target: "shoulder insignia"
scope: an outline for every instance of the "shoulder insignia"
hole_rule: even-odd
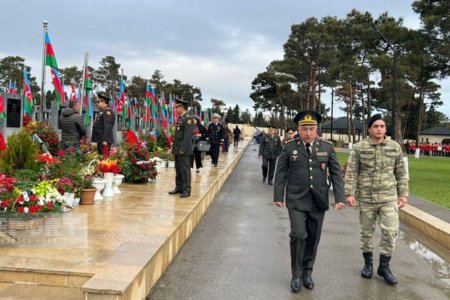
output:
[[[188,118],[187,120],[187,124],[192,124],[192,119]]]
[[[332,142],[327,140],[323,140],[321,139],[320,141],[325,143],[328,144],[333,145],[333,143]]]
[[[107,112],[106,110],[106,115],[112,115],[112,112],[108,110]]]

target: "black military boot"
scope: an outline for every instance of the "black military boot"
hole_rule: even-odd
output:
[[[381,254],[380,257],[379,268],[378,266],[377,274],[382,277],[383,277],[384,281],[389,285],[396,285],[398,282],[396,278],[392,273],[389,267],[389,263],[391,258],[390,256],[386,256]]]
[[[361,276],[364,278],[371,278],[373,274],[373,256],[372,252],[363,252],[363,255],[365,263],[363,268],[361,272]]]

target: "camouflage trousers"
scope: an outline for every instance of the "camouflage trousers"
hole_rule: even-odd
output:
[[[376,224],[378,219],[381,231],[381,238],[379,246],[379,253],[388,256],[392,256],[395,248],[395,241],[398,234],[399,226],[399,218],[397,202],[393,201],[381,203],[371,203],[359,201],[359,214],[361,228],[360,239],[361,250],[364,252],[374,252],[373,240]]]

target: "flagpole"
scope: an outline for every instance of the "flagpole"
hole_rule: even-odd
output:
[[[45,85],[45,76],[46,56],[46,47],[45,38],[48,26],[48,22],[47,21],[43,21],[43,51],[42,68],[42,72],[41,91],[41,99],[40,112],[40,116],[39,118],[43,123],[44,119],[45,91],[44,87]]]
[[[81,92],[81,96],[79,110],[80,115],[82,115],[83,102],[84,102],[86,94],[85,89],[85,84],[86,70],[88,57],[88,53],[85,53],[84,55],[83,68],[82,87]]]

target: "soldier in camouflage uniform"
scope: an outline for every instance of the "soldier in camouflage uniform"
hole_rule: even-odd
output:
[[[262,157],[263,161],[262,166],[262,171],[263,177],[262,182],[265,183],[266,177],[268,180],[268,184],[271,185],[273,184],[273,178],[276,164],[276,160],[279,155],[281,151],[281,140],[279,136],[275,132],[275,126],[271,125],[270,124],[268,133],[263,136],[262,141],[260,145],[258,157]]]
[[[299,125],[298,130],[301,137],[286,142],[278,159],[274,187],[274,202],[277,207],[288,207],[291,230],[289,234],[290,240],[291,264],[292,279],[290,284],[293,292],[299,292],[301,287],[300,280],[307,289],[314,289],[314,283],[311,277],[318,246],[320,240],[325,211],[329,209],[329,187],[327,181],[327,169],[329,171],[335,197],[335,208],[339,209],[345,207],[344,183],[341,169],[332,144],[316,138],[318,125],[321,119],[320,114],[314,111],[302,111],[293,120]]]
[[[349,206],[354,206],[358,203],[360,215],[361,235],[361,248],[365,263],[360,275],[365,278],[371,278],[373,273],[373,239],[377,217],[379,221],[381,230],[381,240],[379,245],[380,261],[377,274],[383,278],[388,285],[397,285],[397,280],[390,270],[389,263],[394,250],[399,224],[398,209],[407,205],[408,189],[407,175],[401,146],[396,142],[385,136],[386,130],[385,124],[380,114],[376,114],[368,122],[369,137],[355,145],[350,155],[347,166],[345,184],[346,199]]]

